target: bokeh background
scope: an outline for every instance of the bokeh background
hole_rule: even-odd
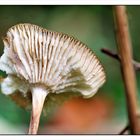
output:
[[[85,100],[86,99],[78,98],[70,99],[56,109],[51,111],[55,112],[47,117],[41,116],[41,121],[39,129],[39,134],[118,134],[122,128],[126,125],[127,121],[127,113],[126,106],[124,89],[121,75],[119,62],[107,56],[101,52],[101,48],[107,48],[114,51],[117,51],[114,29],[113,16],[113,10],[112,6],[0,6],[0,56],[3,52],[3,46],[2,37],[4,37],[8,29],[12,26],[19,23],[30,23],[34,24],[39,25],[50,30],[58,31],[66,33],[72,35],[80,40],[89,46],[96,54],[101,61],[105,68],[107,76],[107,81],[104,85],[93,98]],[[26,134],[28,130],[29,123],[30,117],[30,112],[23,109],[19,107],[9,98],[2,94],[0,94],[0,134]],[[140,17],[139,19],[140,11],[140,6],[127,6],[130,31],[132,39],[133,49],[134,56],[135,60],[140,61]],[[137,80],[137,85],[138,93],[139,95],[140,87],[140,74],[138,71],[136,74]],[[0,71],[0,76],[5,76],[4,72]],[[138,94],[138,102],[140,108],[140,99]]]

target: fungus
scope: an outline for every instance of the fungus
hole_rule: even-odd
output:
[[[35,25],[31,24],[19,24],[10,28],[7,33],[5,38],[3,39],[4,43],[4,52],[0,59],[0,70],[4,71],[9,75],[2,81],[1,86],[2,93],[3,93],[9,96],[18,91],[19,91],[18,96],[22,96],[23,103],[27,96],[31,93],[32,103],[32,111],[29,130],[28,134],[35,134],[37,133],[40,117],[47,94],[76,93],[80,93],[83,97],[87,98],[92,97],[103,84],[105,81],[105,73],[101,64],[98,59],[92,51],[84,44],[78,40],[71,36],[61,33],[47,30]]]

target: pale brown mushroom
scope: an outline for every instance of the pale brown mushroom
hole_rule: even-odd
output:
[[[8,77],[3,80],[1,84],[1,88],[3,93],[7,95],[10,95],[16,91],[20,91],[24,98],[28,92],[32,92],[32,112],[30,125],[29,130],[29,134],[36,134],[37,132],[41,113],[46,96],[50,93],[53,94],[57,94],[65,92],[76,92],[80,93],[87,98],[93,96],[97,91],[101,87],[105,81],[105,73],[102,66],[97,58],[93,52],[84,44],[78,40],[71,36],[61,33],[51,31],[47,30],[35,25],[29,24],[19,24],[14,26],[9,29],[4,40],[4,53],[0,59],[0,69],[4,71],[8,74]]]

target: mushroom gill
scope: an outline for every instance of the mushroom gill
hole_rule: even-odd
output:
[[[54,94],[64,93],[68,92],[75,93],[75,92],[80,93],[85,97],[90,97],[94,95],[100,87],[104,84],[105,80],[105,73],[101,64],[98,59],[92,51],[84,44],[78,40],[71,36],[61,33],[47,30],[35,25],[31,24],[19,24],[14,26],[9,29],[4,40],[4,53],[0,59],[0,69],[8,74],[8,77],[4,79],[1,85],[2,92],[7,95],[11,95],[13,93],[17,90],[21,92],[24,97],[28,92],[32,92],[32,114],[29,132],[31,134],[36,134],[39,122],[40,115],[43,107],[44,101],[46,97],[49,93]]]

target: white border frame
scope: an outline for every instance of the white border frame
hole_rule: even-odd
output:
[[[3,5],[90,5],[88,4],[92,5],[90,4],[95,5],[136,5],[140,4],[140,0],[0,0],[0,4]]]
[[[68,0],[32,0],[0,0],[0,5],[140,5],[140,0]],[[1,140],[2,139],[9,140],[7,139],[14,140],[34,140],[67,140],[65,139],[69,140],[73,139],[80,140],[122,140],[120,139],[127,140],[132,140],[132,139],[136,140],[140,140],[140,136],[133,136],[129,135],[129,136],[110,135],[106,136],[108,135],[80,135],[82,136],[76,135],[56,135],[39,135],[35,136],[27,135],[11,135],[3,136],[5,135],[0,135]]]
[[[117,135],[113,136],[108,136],[104,135],[103,137],[103,135],[99,136],[100,135],[94,136],[96,135],[91,136],[90,134],[90,136],[84,135],[78,136],[80,135],[73,135],[75,136],[69,135],[52,135],[54,136],[50,135],[35,135],[37,136],[33,135],[34,136],[28,135],[29,136],[22,135],[24,136],[0,136],[0,138],[7,140],[7,139],[14,140],[73,140],[71,139],[76,140],[123,140],[121,139],[126,140],[139,140],[140,138],[140,136],[121,136]]]

